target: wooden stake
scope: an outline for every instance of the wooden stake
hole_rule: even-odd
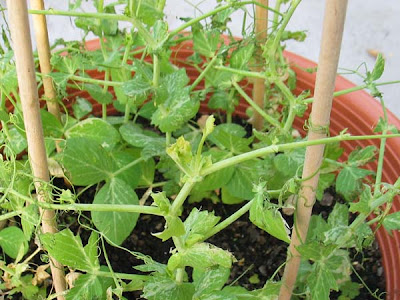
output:
[[[256,59],[256,66],[255,71],[263,71],[263,66],[262,51],[259,47],[266,42],[267,37],[268,21],[268,9],[264,8],[257,5],[256,8],[255,31],[258,48]],[[253,98],[256,104],[262,109],[264,109],[265,85],[265,79],[256,78],[254,79],[253,94]],[[262,116],[254,110],[253,123],[254,129],[260,130],[262,129],[264,120]],[[258,0],[259,3],[265,6],[268,6],[268,0]]]
[[[339,58],[347,5],[347,0],[326,0],[325,7],[325,13],[318,68],[316,82],[314,101],[312,107],[311,119],[308,140],[316,140],[326,137],[329,126],[331,108]],[[319,179],[319,169],[323,159],[324,145],[307,147],[302,178],[306,179],[301,186],[296,207],[296,216],[290,245],[279,297],[280,300],[290,299],[296,279],[301,258],[296,248],[306,240],[307,233],[312,210],[315,199],[315,194]]]
[[[51,201],[51,197],[46,190],[46,186],[49,181],[48,167],[43,134],[37,88],[29,25],[26,0],[7,0],[8,11],[11,35],[15,54],[16,67],[25,127],[28,145],[28,153],[33,175],[36,179],[34,183],[39,201]],[[65,289],[65,281],[64,277],[63,266],[50,257],[53,282],[57,293],[62,293]],[[51,210],[41,210],[42,220],[42,231],[45,233],[53,233],[57,232],[55,216],[55,212]],[[57,300],[64,300],[64,296],[58,296]]]
[[[60,121],[60,109],[57,101],[57,97],[56,92],[54,88],[52,78],[47,75],[51,72],[50,58],[51,58],[49,41],[48,36],[47,24],[45,15],[32,15],[33,23],[34,28],[39,59],[42,76],[44,91],[45,98],[47,102],[48,111],[54,115]],[[32,9],[37,10],[45,10],[43,0],[31,0],[31,5]]]

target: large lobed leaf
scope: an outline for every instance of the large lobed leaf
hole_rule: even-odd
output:
[[[158,126],[162,132],[172,132],[178,129],[194,116],[195,116],[199,108],[199,101],[190,97],[190,87],[186,87],[189,80],[184,69],[180,69],[179,71],[166,75],[162,80],[161,85],[156,92],[156,96],[154,100],[157,105],[157,109],[152,116],[152,124]]]
[[[45,249],[52,257],[61,263],[74,269],[90,272],[93,272],[99,269],[98,255],[97,250],[97,244],[98,236],[96,232],[92,232],[87,245],[83,247],[81,239],[79,235],[75,236],[70,229],[65,229],[57,233],[48,233],[40,235],[40,240]]]
[[[118,212],[111,211],[107,212],[98,212],[94,211],[92,214],[92,219],[94,224],[109,240],[118,245],[120,245],[129,235],[135,226],[139,215],[138,213]],[[117,204],[121,205],[130,204],[138,204],[139,202],[137,195],[129,185],[119,178],[113,178],[105,184],[96,195],[93,204]]]
[[[65,148],[62,154],[62,163],[68,174],[72,183],[76,185],[82,185],[82,186],[94,184],[109,178],[116,167],[115,163],[111,156],[97,141],[90,139],[79,137],[67,139]]]

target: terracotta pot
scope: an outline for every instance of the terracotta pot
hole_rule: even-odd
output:
[[[359,91],[336,97],[333,102],[330,131],[331,136],[338,135],[343,129],[348,128],[348,133],[355,135],[371,135],[379,119],[383,114],[380,104],[372,97],[364,91]],[[400,232],[394,232],[392,237],[382,227],[377,231],[376,236],[382,255],[382,260],[386,282],[387,299],[393,300],[400,299]],[[299,94],[305,90],[310,90],[313,94],[315,85],[316,73],[311,74],[305,71],[306,68],[314,68],[317,64],[302,57],[286,51],[285,56],[289,61],[297,75],[297,85],[295,93]],[[389,183],[394,183],[400,175],[400,138],[387,139],[382,180]],[[183,62],[193,53],[191,42],[186,42],[172,49],[171,61],[178,66],[185,67],[188,75],[193,82],[199,72]],[[342,141],[342,146],[345,150],[344,157],[357,147],[365,147],[372,144],[379,147],[379,140]],[[66,106],[70,109],[77,96],[84,97],[90,100],[88,93],[84,91],[70,90],[70,95],[65,101]],[[336,90],[343,90],[356,86],[343,77],[338,76],[336,82]],[[308,118],[310,112],[306,112],[303,118],[297,118],[294,123],[294,127],[304,134],[303,126],[304,120]],[[242,99],[235,113],[242,118],[246,118],[245,110],[249,106]],[[94,50],[99,49],[99,40],[93,40],[86,43],[87,50]],[[392,113],[388,111],[389,122],[400,129],[400,122]],[[101,105],[92,100],[95,115],[101,113]],[[102,79],[104,74],[94,71],[87,72],[94,78]],[[400,210],[399,198],[396,198],[392,208],[392,212]],[[206,103],[202,103],[201,108],[202,112],[209,112]],[[367,166],[371,169],[376,169],[377,164],[373,162]],[[116,113],[111,104],[108,108],[108,113]],[[251,85],[248,84],[246,92],[251,96]],[[199,88],[203,87],[205,83],[200,83]],[[146,59],[151,62],[151,57]]]

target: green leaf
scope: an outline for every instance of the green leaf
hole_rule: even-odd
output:
[[[190,283],[185,283],[179,284],[173,279],[167,277],[161,276],[153,276],[148,280],[144,282],[143,297],[149,300],[192,300],[193,295],[195,291],[194,285]]]
[[[153,115],[157,108],[154,104],[153,100],[148,102],[144,103],[142,107],[140,109],[138,113],[138,115],[148,120],[151,120],[151,116]]]
[[[97,241],[98,237],[96,232],[92,233],[87,246],[83,247],[81,239],[79,235],[75,236],[70,229],[64,229],[64,230],[54,234],[50,233],[42,234],[40,236],[40,240],[49,255],[61,263],[74,269],[90,272],[94,272],[99,269],[99,264],[97,254]]]
[[[168,261],[168,270],[174,270],[177,268],[182,268],[188,266],[195,268],[202,269],[206,269],[213,266],[219,266],[230,269],[234,258],[232,254],[227,251],[210,244],[206,243],[198,243],[188,248],[183,251],[179,252],[173,254]]]
[[[163,15],[163,12],[158,10],[157,7],[157,0],[149,0],[143,1],[137,0],[133,0],[133,6],[135,10],[135,14],[136,14],[139,20],[140,20],[147,25],[152,26],[153,26],[156,21],[162,19]]]
[[[336,203],[332,211],[329,215],[328,220],[328,224],[333,228],[339,226],[347,226],[349,222],[349,210],[347,205],[339,203]]]
[[[9,130],[9,136],[8,145],[11,149],[13,155],[19,154],[27,148],[27,141],[25,135],[21,134],[15,127],[11,127]],[[10,154],[10,150],[7,148],[5,148],[5,152],[8,156]]]
[[[392,233],[393,230],[400,230],[400,212],[395,212],[385,217],[383,221],[383,225],[388,232],[391,233]]]
[[[189,80],[184,69],[180,69],[179,71],[169,74],[162,78],[162,82],[156,93],[155,102],[158,104],[157,109],[152,116],[152,124],[158,126],[162,132],[172,132],[180,128],[189,120],[197,114],[200,104],[197,99],[191,99],[190,94],[190,87],[185,87]]]
[[[152,234],[163,241],[163,242],[174,236],[180,236],[185,234],[185,229],[184,225],[182,221],[179,217],[167,215],[165,216],[166,222],[164,231],[157,233]]]
[[[0,110],[0,120],[6,123],[9,121],[10,117],[9,118],[9,113],[5,112],[7,111]]]
[[[5,228],[0,231],[0,245],[4,252],[9,256],[17,261],[18,261],[27,253],[28,249],[28,243],[22,230],[15,226],[10,226]]]
[[[299,171],[301,175],[301,171],[300,167],[303,165],[304,161],[305,153],[305,148],[300,148],[292,150],[286,151],[284,152],[286,153],[279,154],[274,157],[274,167],[285,175],[292,177],[296,175]]]
[[[360,284],[356,282],[346,281],[339,286],[339,288],[341,292],[341,296],[346,297],[348,298],[343,298],[343,300],[348,299],[355,299],[360,293]]]
[[[250,139],[239,137],[224,130],[219,126],[217,126],[214,131],[209,137],[209,140],[216,144],[219,148],[227,150],[235,154],[238,154],[250,151],[250,145],[252,141],[251,137]]]
[[[171,204],[168,198],[166,197],[165,192],[160,192],[156,193],[152,193],[151,196],[153,199],[155,203],[160,209],[163,212],[167,214],[168,214],[171,207]]]
[[[259,182],[260,178],[264,176],[263,167],[263,161],[256,159],[248,161],[239,164],[235,166],[235,170],[231,179],[226,186],[225,186],[231,195],[239,198],[249,200],[254,198],[253,185]]]
[[[302,256],[302,258],[311,260],[316,262],[321,261],[328,257],[335,250],[337,246],[335,245],[325,245],[321,243],[316,241],[311,241],[313,242],[308,242],[300,245],[296,248]]]
[[[344,196],[347,200],[351,199],[359,193],[361,189],[361,180],[366,176],[374,174],[372,171],[355,167],[349,166],[345,166],[340,172],[337,177],[336,184],[336,191]]]
[[[221,190],[221,201],[225,204],[236,204],[241,203],[244,201],[243,198],[238,197],[234,196],[229,192],[228,188],[224,187],[222,187]]]
[[[230,273],[230,269],[218,266],[214,266],[205,270],[194,269],[193,274],[193,279],[196,291],[194,295],[194,299],[208,299],[205,297],[201,298],[201,296],[209,294],[215,291],[218,291],[222,289],[228,280]]]
[[[307,279],[308,286],[310,287],[311,293],[311,300],[329,300],[330,289],[338,290],[338,286],[334,277],[331,271],[323,266],[318,264],[316,268]]]
[[[179,168],[187,174],[191,174],[192,172],[192,167],[193,155],[190,142],[186,141],[183,136],[182,136],[178,138],[176,142],[168,147],[166,151],[167,153],[172,159],[179,167]]]
[[[77,96],[76,101],[72,106],[73,110],[73,113],[76,119],[80,120],[82,118],[92,112],[92,105],[87,99],[79,97],[78,98]]]
[[[221,109],[225,111],[230,111],[231,106],[231,102],[229,98],[229,96],[227,92],[223,90],[216,90],[211,96],[208,102],[208,107],[211,109],[218,110],[216,109]]]
[[[97,142],[95,140],[78,137],[67,139],[65,148],[62,154],[62,164],[69,174],[69,178],[74,185],[80,185],[84,186],[94,184],[109,178],[116,167],[115,163],[110,153],[109,153]]]
[[[253,55],[254,49],[254,44],[252,43],[242,46],[244,45],[239,45],[239,46],[232,54],[230,60],[231,67],[237,69],[247,69],[247,64],[248,66],[249,62]]]
[[[138,185],[141,186],[148,186],[152,184],[154,180],[155,170],[155,163],[153,159],[148,159],[140,164],[139,166],[141,170],[141,176],[139,179]]]
[[[127,123],[120,127],[120,132],[124,140],[131,145],[136,147],[143,148],[141,157],[147,159],[153,156],[158,156],[165,155],[165,144],[166,146],[165,138],[163,138],[151,131],[142,129],[137,125],[131,123]]]
[[[142,171],[141,163],[137,163],[137,164],[117,175],[116,178],[123,180],[127,184],[134,190],[138,185],[142,175],[141,171]],[[139,158],[139,155],[137,155],[132,151],[125,150],[127,151],[119,151],[117,152],[113,150],[112,155],[118,169],[123,167]]]
[[[307,235],[307,242],[316,241],[323,241],[325,232],[330,229],[329,225],[327,223],[323,218],[321,215],[312,215],[310,221],[309,227]]]
[[[197,25],[192,26],[193,40],[193,45],[194,43],[193,49],[197,52],[207,57],[213,57],[218,47],[220,40],[220,34],[218,30],[204,31],[200,24],[195,24]]]
[[[358,251],[361,252],[363,248],[369,247],[375,239],[374,234],[370,227],[365,222],[356,228],[356,229],[353,235],[355,238],[354,243],[355,241],[355,246]]]
[[[265,201],[265,196],[261,190],[259,190],[253,200],[250,210],[250,221],[258,227],[269,233],[271,235],[285,242],[290,243],[290,239],[288,235],[289,231],[289,227],[279,211],[269,203],[268,199]],[[261,184],[257,188],[261,188]]]
[[[31,205],[25,207],[21,215],[21,223],[25,238],[28,242],[31,238],[32,234],[37,226],[40,224],[40,220],[38,208],[36,205],[31,204]]]
[[[40,113],[45,138],[46,137],[51,137],[60,138],[63,134],[63,127],[61,123],[54,115],[47,111],[41,108]]]
[[[112,101],[113,97],[111,93],[107,91],[104,91],[103,88],[97,85],[91,84],[85,84],[85,88],[92,98],[101,104],[110,104]]]
[[[123,91],[126,96],[135,98],[135,104],[138,104],[142,103],[153,89],[152,83],[147,80],[146,78],[139,74],[136,74],[132,80],[127,81],[123,83],[122,88]]]
[[[375,65],[373,70],[371,73],[370,81],[374,81],[380,78],[382,75],[384,71],[385,64],[385,60],[382,55],[380,52],[377,57]]]
[[[120,135],[118,131],[111,125],[103,119],[95,118],[88,118],[76,124],[70,128],[65,132],[65,136],[69,139],[69,138],[73,138],[80,137],[88,139],[92,139],[99,143],[104,149],[110,150],[114,148],[116,144],[120,141]]]
[[[110,240],[119,246],[129,235],[135,226],[139,215],[138,213],[118,212],[111,211],[107,212],[97,212],[95,211],[91,213],[93,222],[96,227]],[[94,198],[93,204],[103,204],[126,205],[130,204],[139,205],[139,200],[134,190],[122,180],[118,178],[113,178],[103,186]]]
[[[81,274],[74,282],[74,288],[70,289],[66,296],[66,300],[73,300],[77,299],[84,300],[101,300],[105,299],[105,294],[102,288],[101,282],[97,276],[89,274]]]
[[[164,42],[168,39],[168,23],[164,21],[160,20],[157,20],[153,27],[153,37],[156,44],[156,49],[153,49],[151,50],[156,51],[161,50],[162,47]]]
[[[142,272],[154,272],[159,274],[166,275],[167,273],[167,266],[164,264],[159,263],[154,261],[150,258],[146,257],[145,264],[132,267],[135,269]]]
[[[333,227],[324,233],[325,238],[324,241],[325,244],[329,244],[333,243],[342,246],[341,244],[343,240],[348,242],[347,243],[346,245],[353,242],[351,239],[352,237],[352,231],[350,227],[349,226],[341,225],[340,226],[339,224],[334,227]]]
[[[194,192],[212,191],[216,190],[226,185],[231,179],[233,175],[234,171],[234,167],[227,167],[229,168],[224,168],[216,172],[210,174],[205,177],[201,182],[197,183],[194,188]],[[225,151],[221,151],[217,149],[210,149],[209,151],[201,153],[203,157],[210,156],[213,163],[221,160],[225,158],[231,157],[230,153]]]
[[[220,221],[220,217],[214,215],[214,212],[203,211],[199,211],[197,208],[193,208],[191,212],[187,218],[184,223],[185,229],[185,234],[183,237],[183,239],[187,245],[192,245],[197,242],[203,239],[206,234]]]
[[[351,166],[360,166],[364,165],[373,160],[374,160],[376,155],[377,149],[376,147],[371,145],[364,148],[360,148],[353,151],[351,153],[348,158],[348,161]]]
[[[370,203],[373,197],[372,195],[370,186],[364,184],[364,188],[361,194],[360,199],[358,202],[351,202],[350,205],[349,211],[355,213],[355,212],[359,212],[365,214],[369,214],[371,210],[370,205]]]

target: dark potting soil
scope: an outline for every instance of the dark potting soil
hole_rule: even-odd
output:
[[[233,265],[229,282],[246,288],[250,290],[260,288],[285,261],[287,248],[287,244],[275,238],[253,225],[246,214],[230,226],[206,241],[233,253],[237,261]],[[145,215],[141,215],[135,228],[131,234],[121,246],[130,250],[151,256],[155,261],[166,264],[170,255],[169,252],[175,247],[170,239],[163,243],[150,233],[161,232],[164,227],[164,220],[160,217]],[[372,246],[357,254],[354,250],[349,251],[354,269],[358,272],[358,277],[353,271],[352,280],[360,285],[360,294],[356,299],[376,299],[362,286],[360,278],[372,292],[379,290],[379,294],[385,290],[385,282],[378,245],[375,241]],[[106,245],[107,254],[113,268],[114,272],[129,273],[138,273],[131,267],[144,263],[124,250]],[[243,205],[225,205],[221,203],[214,204],[210,201],[205,200],[200,203],[186,204],[183,214],[183,219],[189,214],[193,207],[210,211],[214,210],[216,215],[226,218],[239,209]],[[313,212],[327,218],[335,203],[342,200],[336,196],[333,188],[325,191],[324,200],[315,204]],[[123,293],[127,299],[142,299],[139,292]],[[78,223],[69,225],[71,230],[77,230],[83,228]],[[340,293],[332,292],[330,299],[338,299]],[[283,268],[281,268],[275,278],[277,281],[282,276]],[[84,231],[82,235],[83,240],[87,239],[90,232]],[[92,199],[95,190],[84,193]],[[100,258],[101,264],[106,264],[103,254]],[[85,224],[85,218],[82,214],[79,221]],[[290,226],[292,222],[291,217],[285,216]]]

